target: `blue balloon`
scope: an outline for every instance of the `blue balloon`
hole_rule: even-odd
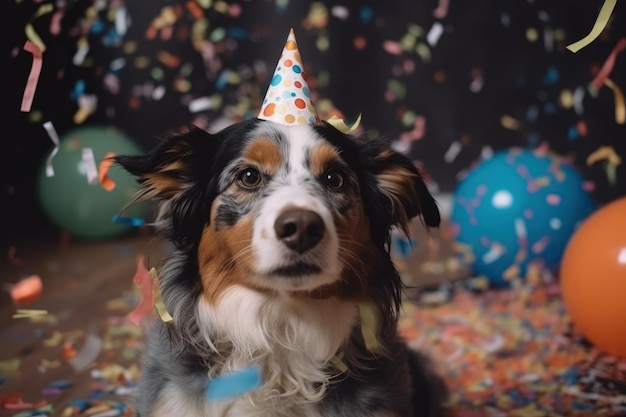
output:
[[[566,244],[577,227],[596,207],[593,197],[584,189],[584,179],[576,169],[558,156],[546,152],[514,148],[498,152],[491,157],[477,164],[458,184],[454,192],[450,220],[457,253],[477,276],[485,276],[493,287],[505,287],[514,279],[525,279],[531,265],[555,273],[560,263]]]

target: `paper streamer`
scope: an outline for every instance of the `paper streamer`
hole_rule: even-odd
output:
[[[139,325],[142,319],[150,314],[153,310],[154,303],[153,286],[152,278],[149,272],[144,265],[144,257],[140,256],[138,259],[136,272],[133,278],[133,284],[140,286],[141,298],[139,302],[131,312],[126,316],[130,321],[136,325]]]
[[[619,86],[610,79],[606,78],[603,83],[612,90],[614,94],[615,106],[615,119],[617,124],[626,124],[626,101],[623,93]]]
[[[589,44],[597,38],[605,27],[618,0],[606,0],[601,8],[595,23],[589,34],[578,41],[566,46],[567,49],[574,53],[575,53]]]
[[[169,314],[166,308],[162,299],[162,294],[160,288],[159,279],[158,279],[156,270],[154,267],[150,270],[150,274],[153,284],[153,290],[154,304],[160,317],[162,321],[166,323],[172,321],[173,317]]]
[[[42,59],[42,50],[38,45],[27,39],[23,47],[24,50],[31,53],[33,57],[31,68],[27,81],[24,92],[21,105],[21,112],[29,112],[31,109],[40,74],[41,72],[43,60]]]
[[[350,126],[342,119],[334,115],[330,117],[327,121],[331,125],[341,132],[345,134],[349,134],[357,129],[361,121],[361,114],[359,114],[355,122]]]
[[[98,178],[101,185],[104,189],[108,191],[112,191],[116,187],[116,183],[108,177],[108,172],[114,161],[113,157],[116,155],[114,152],[108,152],[100,162],[98,172]]]
[[[592,87],[596,90],[600,89],[604,83],[605,79],[609,76],[614,66],[615,61],[617,55],[623,51],[626,47],[626,38],[622,38],[615,46],[609,56],[596,76],[591,82],[590,85]]]
[[[14,319],[27,318],[32,318],[42,316],[44,316],[48,314],[48,310],[38,309],[17,309],[16,313],[12,316]]]
[[[374,351],[378,349],[379,345],[379,342],[377,337],[378,323],[377,311],[368,303],[359,303],[359,309],[362,335],[365,343],[366,348],[370,351]]]
[[[253,366],[210,380],[206,389],[206,395],[211,400],[224,400],[239,396],[259,388],[263,383],[263,378],[261,369],[257,366]]]
[[[587,157],[586,162],[587,166],[590,166],[600,161],[604,161],[605,160],[609,163],[617,165],[620,165],[622,161],[620,157],[616,152],[614,148],[609,146],[602,146]]]
[[[46,165],[45,172],[47,177],[51,177],[54,176],[54,171],[52,162],[54,157],[59,151],[60,143],[59,137],[52,123],[53,122],[48,121],[43,124],[43,126],[47,132],[51,140],[55,146],[48,157],[46,161]]]
[[[331,358],[331,362],[339,371],[343,373],[347,373],[349,369],[343,360],[344,354],[344,352],[340,352]]]
[[[54,10],[54,4],[42,4],[30,20],[30,22],[25,25],[25,33],[27,37],[33,44],[37,45],[41,53],[45,52],[46,48],[45,44],[36,32],[31,22],[35,20],[41,16],[45,14],[50,13]]]
[[[98,179],[98,170],[96,166],[94,154],[93,149],[89,148],[83,148],[81,154],[82,160],[86,173],[89,184],[95,184]]]

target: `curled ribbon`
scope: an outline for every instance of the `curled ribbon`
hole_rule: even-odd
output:
[[[598,37],[607,24],[609,19],[618,0],[606,0],[601,8],[595,23],[588,35],[578,41],[566,46],[567,49],[574,53],[575,53],[589,44]]]
[[[345,134],[349,134],[357,129],[360,123],[361,119],[361,115],[360,113],[354,123],[350,126],[342,119],[334,115],[330,117],[327,121],[331,125],[341,132]]]

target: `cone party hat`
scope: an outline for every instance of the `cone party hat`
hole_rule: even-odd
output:
[[[293,27],[290,31],[261,107],[258,118],[268,120],[285,125],[300,125],[313,124],[320,121],[312,101],[311,95],[294,32]]]

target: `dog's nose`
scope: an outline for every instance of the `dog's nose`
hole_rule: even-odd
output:
[[[310,210],[300,209],[290,209],[282,213],[275,221],[274,228],[277,236],[287,247],[300,253],[303,253],[317,245],[324,235],[325,229],[323,219],[316,213]]]

